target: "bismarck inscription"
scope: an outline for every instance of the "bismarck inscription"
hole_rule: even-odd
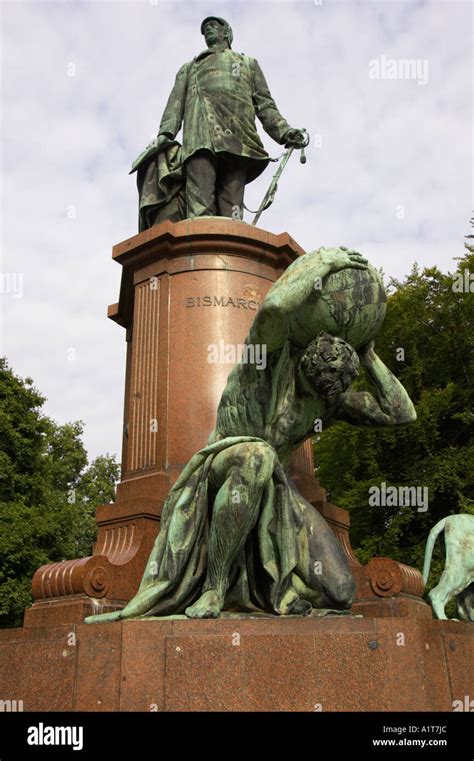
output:
[[[206,295],[202,296],[187,297],[185,300],[185,308],[202,307],[214,307],[218,306],[225,307],[230,307],[248,309],[255,311],[257,311],[259,307],[259,302],[253,299],[235,298],[228,296]]]

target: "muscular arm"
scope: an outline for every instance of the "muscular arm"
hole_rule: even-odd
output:
[[[407,392],[403,386],[373,350],[372,344],[361,357],[361,361],[365,366],[375,389],[375,397],[367,392],[358,392],[350,389],[345,392],[342,405],[337,414],[338,419],[359,426],[391,426],[411,423],[416,420],[416,411]]]
[[[256,316],[246,340],[248,344],[264,344],[268,353],[277,350],[291,337],[291,323],[297,324],[299,314],[316,304],[321,292],[320,285],[329,274],[345,268],[366,268],[366,260],[355,252],[342,248],[322,248],[316,251],[305,254],[292,263],[277,281],[273,284]]]

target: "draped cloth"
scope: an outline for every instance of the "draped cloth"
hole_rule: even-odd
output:
[[[212,512],[212,498],[209,486],[209,473],[216,454],[235,445],[254,442],[266,443],[261,437],[235,436],[221,439],[201,449],[190,459],[172,488],[164,504],[160,530],[151,553],[137,594],[122,610],[88,617],[87,623],[119,620],[144,616],[162,616],[180,614],[200,597],[207,572],[207,541]],[[263,611],[280,614],[288,613],[298,597],[295,586],[301,590],[303,583],[297,576],[296,566],[301,553],[306,551],[310,543],[310,521],[305,521],[305,512],[314,510],[301,496],[286,475],[280,462],[275,458],[274,472],[261,493],[258,519],[230,572],[230,584],[224,604],[224,610]]]
[[[137,185],[139,197],[139,233],[155,224],[167,220],[176,222],[186,218],[185,171],[182,162],[182,147],[177,141],[173,141],[165,148],[149,158],[147,157],[139,163],[135,162],[133,171],[137,170]]]

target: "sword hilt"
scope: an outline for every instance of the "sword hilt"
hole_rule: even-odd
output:
[[[300,161],[301,164],[305,164],[306,162],[305,148],[309,143],[309,134],[308,134],[306,129],[303,128],[303,132],[307,133],[306,134],[306,140],[302,147],[301,146]]]

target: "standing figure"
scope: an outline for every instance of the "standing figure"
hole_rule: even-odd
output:
[[[266,132],[278,143],[301,148],[306,144],[306,136],[303,130],[292,128],[280,113],[271,95],[263,73],[256,59],[233,51],[231,47],[233,36],[231,27],[224,19],[211,16],[202,21],[201,30],[208,48],[180,68],[161,121],[157,138],[135,163],[134,168],[146,158],[170,147],[176,151],[176,136],[183,124],[183,142],[180,159],[184,169],[185,180],[186,218],[214,215],[243,219],[244,186],[261,174],[270,160],[256,131],[255,116],[259,119]],[[175,167],[167,167],[164,172],[164,184],[176,174]],[[163,181],[163,170],[157,182]]]

